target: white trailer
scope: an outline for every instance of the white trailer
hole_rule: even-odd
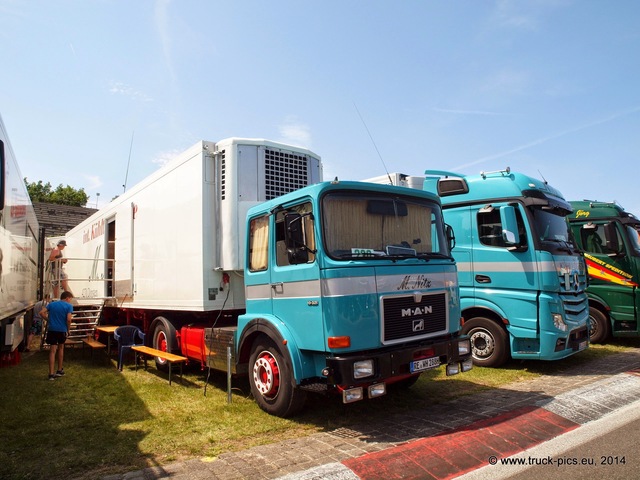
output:
[[[246,307],[243,281],[229,282],[230,276],[241,278],[244,264],[246,212],[251,206],[322,180],[321,158],[307,149],[260,139],[230,138],[218,142],[200,141],[85,220],[66,235],[66,271],[71,289],[79,301],[109,299],[102,317],[109,323],[142,323],[149,333],[154,333],[162,312],[172,311],[171,321],[165,321],[162,336],[167,338],[166,350],[177,350],[174,328],[194,321],[213,311],[241,311]],[[154,340],[154,346],[162,346],[163,340]]]
[[[0,117],[0,352],[3,364],[7,361],[15,363],[19,358],[14,353],[24,339],[24,316],[30,311],[37,300],[38,241],[39,229],[33,208],[3,123]]]

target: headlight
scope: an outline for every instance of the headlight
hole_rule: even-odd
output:
[[[351,403],[362,400],[364,398],[363,391],[362,387],[358,387],[349,389],[343,391],[343,403],[348,404],[346,403]]]
[[[446,367],[446,375],[449,376],[455,375],[459,373],[460,373],[460,365],[457,363],[451,363],[453,364],[448,364]]]
[[[471,351],[470,340],[469,339],[462,341],[458,342],[458,347],[459,355],[461,356],[469,354]]]
[[[371,398],[375,398],[386,394],[386,385],[383,383],[378,383],[380,384],[375,384],[368,387],[368,397]]]
[[[462,371],[462,372],[466,372],[471,370],[473,367],[473,360],[474,359],[470,358],[461,363]]]
[[[354,379],[360,379],[368,377],[373,376],[374,372],[373,359],[358,361],[353,364],[353,373]]]
[[[562,317],[562,315],[558,314],[552,314],[553,322],[555,327],[558,329],[562,331],[567,331],[567,326]]]

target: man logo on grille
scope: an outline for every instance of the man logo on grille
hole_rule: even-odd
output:
[[[414,320],[412,326],[412,330],[413,332],[417,332],[424,331],[424,320],[422,319],[418,319],[420,320]]]

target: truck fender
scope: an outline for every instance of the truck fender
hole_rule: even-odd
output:
[[[589,292],[588,297],[588,302],[590,307],[595,308],[602,311],[606,313],[610,311],[611,309],[607,302],[599,296]]]
[[[270,315],[260,316],[248,320],[245,325],[238,339],[237,358],[238,363],[248,363],[251,349],[255,338],[262,334],[273,340],[278,346],[283,347],[282,351],[287,353],[290,360],[296,382],[299,383],[299,379],[302,378],[303,364],[299,349],[293,335],[285,324],[278,318]]]
[[[483,299],[467,298],[461,298],[461,313],[464,318],[467,318],[472,310],[471,316],[485,316],[491,318],[499,317],[503,325],[508,325],[508,318],[505,311],[496,304]]]

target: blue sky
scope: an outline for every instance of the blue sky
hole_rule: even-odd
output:
[[[640,215],[639,175],[640,147],[640,3],[636,0],[481,0],[366,1],[78,0],[0,0],[0,110],[23,175],[30,181],[42,180],[84,189],[90,197],[88,206],[100,206],[157,169],[164,161],[200,140],[216,141],[233,136],[271,139],[306,147],[322,156],[326,179],[363,179],[395,171],[419,176],[428,168],[473,174],[507,167],[546,180],[571,199],[618,200],[626,209]]]

